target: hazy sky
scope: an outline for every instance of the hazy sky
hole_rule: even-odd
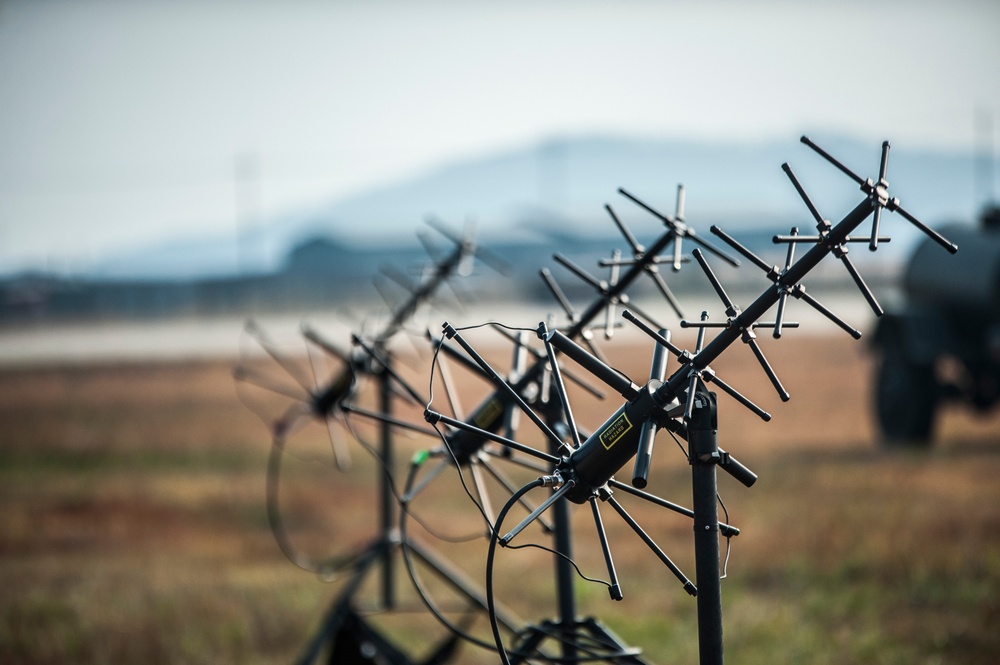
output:
[[[802,131],[820,129],[916,147],[969,148],[977,141],[977,122],[1000,132],[1000,2],[963,0],[944,2],[491,2],[119,2],[38,0],[0,3],[0,272],[31,266],[78,272],[121,249],[196,233],[233,233],[238,215],[236,172],[257,173],[260,186],[252,206],[262,218],[378,186],[454,159],[527,145],[551,136],[592,133],[738,140],[787,139],[791,145]]]

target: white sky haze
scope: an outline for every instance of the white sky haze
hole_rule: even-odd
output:
[[[943,150],[978,149],[1000,122],[1000,2],[921,2],[604,2],[112,2],[2,2],[0,13],[0,272],[32,267],[81,272],[112,252],[177,237],[234,230],[237,164],[257,169],[261,184],[256,212],[263,218],[335,200],[460,158],[532,144],[553,136],[595,134],[753,141],[783,137],[791,143],[805,130],[814,129]]]

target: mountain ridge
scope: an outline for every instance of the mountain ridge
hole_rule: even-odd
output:
[[[813,221],[779,166],[787,161],[824,215],[835,221],[858,202],[857,186],[798,140],[712,143],[693,139],[648,139],[603,135],[549,138],[534,145],[467,158],[432,168],[419,175],[308,209],[286,212],[238,236],[180,239],[124,253],[97,266],[93,275],[104,278],[196,278],[279,271],[294,248],[312,237],[327,237],[347,246],[413,246],[423,217],[434,214],[457,229],[471,216],[482,242],[536,239],[540,242],[566,236],[592,237],[616,234],[603,207],[607,202],[637,233],[657,226],[656,219],[615,193],[620,186],[665,214],[673,214],[678,183],[685,186],[685,219],[705,232],[712,223],[733,230],[771,228],[778,233],[794,223],[808,228]],[[977,212],[973,196],[976,152],[901,148],[890,152],[888,176],[891,195],[900,196],[907,209],[929,224],[973,219]],[[880,146],[848,136],[815,136],[818,144],[864,178],[877,172]],[[906,225],[892,224],[888,231],[900,233],[903,246],[913,234]]]

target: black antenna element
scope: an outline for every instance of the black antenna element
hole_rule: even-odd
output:
[[[447,435],[444,447],[458,466],[470,465],[473,470],[485,459],[480,453],[487,440],[506,445],[496,434],[503,424],[503,414],[519,413],[537,420],[525,407],[543,411],[544,425],[538,425],[546,435],[553,453],[565,456],[573,451],[563,439],[570,439],[575,443],[588,436],[576,428],[565,397],[564,378],[573,380],[573,375],[554,364],[554,349],[543,334],[546,356],[535,355],[535,362],[511,379],[509,388],[498,383],[499,375],[484,364],[452,327],[445,324],[446,337],[454,338],[481,373],[497,385],[497,390],[484,401],[463,424],[449,421],[429,408],[424,416],[431,422],[443,422],[456,430]],[[548,269],[541,270],[542,279],[568,317],[571,325],[557,334],[566,339],[579,339],[590,352],[581,349],[582,355],[604,362],[599,348],[593,345],[591,326],[598,316],[604,315],[604,335],[609,338],[615,325],[615,307],[627,304],[638,311],[624,291],[643,274],[650,275],[673,309],[681,316],[679,304],[658,272],[658,265],[666,261],[659,255],[682,236],[677,231],[689,228],[672,222],[650,247],[642,246],[609,207],[605,207],[628,243],[632,256],[624,259],[617,251],[610,260],[600,261],[598,266],[611,269],[607,280],[598,278],[559,253],[554,256],[555,260],[597,292],[597,296],[583,312],[576,312]],[[552,505],[555,549],[559,554],[556,564],[563,660],[573,662],[582,640],[597,640],[604,644],[617,644],[598,624],[577,622],[573,571],[570,564],[571,546],[568,507],[566,502],[554,500],[528,512],[537,516]],[[534,625],[522,637],[526,645],[551,638],[551,631]],[[404,501],[410,501],[430,480],[426,478],[407,492]],[[678,192],[678,218],[682,217],[684,195],[681,187]],[[677,267],[684,262],[675,246],[674,260]],[[436,475],[442,469],[439,464],[428,475]],[[600,534],[599,515],[595,505],[594,512]],[[526,451],[508,444],[510,450]]]
[[[773,277],[774,287],[767,289],[743,311],[735,307],[699,252],[694,253],[726,307],[727,322],[714,339],[696,353],[663,383],[652,381],[599,428],[595,434],[570,456],[569,463],[578,485],[568,497],[582,503],[589,494],[605,484],[638,451],[639,429],[631,426],[615,439],[615,444],[609,448],[600,438],[614,435],[626,423],[641,423],[647,420],[659,421],[668,416],[663,409],[683,397],[689,406],[684,410],[689,421],[695,392],[691,390],[691,375],[705,369],[736,341],[745,341],[754,350],[756,346],[749,334],[755,325],[771,307],[778,303],[786,289],[794,289],[809,272],[836,247],[846,242],[850,234],[881,205],[878,198],[869,195],[828,232],[825,242],[815,244],[799,259],[782,270],[776,270]],[[787,395],[760,352],[756,349],[755,354],[784,400]],[[803,136],[803,141],[840,168],[845,168]],[[594,373],[615,390],[618,383],[609,381],[606,374]],[[883,145],[883,165],[888,143]],[[951,248],[956,246],[945,240],[944,246]],[[559,348],[560,342],[554,337],[552,342]],[[756,258],[755,265],[766,265]]]
[[[684,238],[688,238],[708,251],[714,254],[734,267],[738,267],[741,263],[736,259],[731,257],[697,235],[695,230],[683,222],[683,210],[684,192],[683,187],[679,185],[678,200],[678,217],[672,218],[659,212],[624,189],[619,187],[618,192],[622,195],[659,219],[670,229],[676,238],[674,252],[673,269],[676,271],[680,269],[681,261],[681,245]]]
[[[958,249],[957,245],[951,242],[935,231],[921,222],[901,207],[899,199],[895,198],[890,199],[887,192],[888,184],[885,178],[886,174],[888,155],[890,145],[888,140],[883,142],[880,162],[878,182],[873,182],[871,178],[865,180],[850,170],[818,146],[807,137],[803,136],[800,141],[810,147],[853,180],[860,185],[861,191],[868,196],[874,210],[873,224],[869,247],[873,251],[877,250],[879,225],[881,216],[881,209],[885,208],[893,212],[897,212],[904,218],[952,254],[956,253]]]
[[[551,501],[560,496],[579,505],[599,497],[605,500],[614,475],[633,457],[637,457],[632,483],[638,487],[646,485],[652,450],[650,430],[667,428],[686,438],[692,471],[696,551],[699,642],[702,663],[722,663],[722,635],[716,471],[718,465],[749,488],[757,476],[719,447],[716,395],[707,390],[706,379],[715,378],[708,366],[737,340],[749,345],[783,401],[787,394],[754,341],[753,328],[763,325],[771,326],[779,336],[783,326],[784,302],[789,294],[805,298],[801,281],[830,253],[842,258],[845,243],[852,241],[850,234],[874,213],[870,247],[877,249],[881,208],[900,213],[953,253],[957,247],[914,219],[899,206],[898,200],[888,198],[885,178],[889,142],[883,143],[878,183],[862,180],[804,136],[802,140],[860,185],[866,197],[835,226],[819,225],[820,235],[800,258],[793,257],[797,231],[793,229],[784,267],[770,267],[725,234],[716,234],[766,272],[773,283],[743,311],[734,305],[700,251],[693,253],[725,307],[727,319],[722,325],[708,323],[706,312],[701,322],[687,324],[699,329],[696,351],[692,354],[677,349],[664,334],[642,327],[679,360],[680,366],[666,380],[660,379],[664,360],[655,355],[650,380],[640,388],[589,354],[565,335],[538,329],[548,344],[579,362],[627,401],[559,464],[554,473],[535,482],[558,487]],[[495,523],[488,562],[488,589],[491,583],[494,544],[507,545],[515,535],[544,510],[545,504],[505,536],[498,535],[507,506]],[[779,303],[779,316],[772,324],[759,323],[768,310]],[[704,345],[705,333],[708,328],[720,329],[714,338]],[[504,663],[509,663],[496,630],[498,651]],[[687,592],[694,594],[694,586],[685,581]],[[805,197],[814,217],[822,219]],[[827,313],[819,304],[807,299],[808,303]],[[637,202],[668,222],[668,218]]]
[[[469,274],[473,256],[502,270],[499,260],[475,245],[469,233],[458,236],[439,224],[429,221],[431,226],[456,244],[449,253],[437,252],[424,237],[420,238],[432,259],[415,281],[393,267],[383,267],[382,273],[405,290],[406,298],[397,305],[379,288],[392,310],[389,320],[373,337],[354,333],[352,350],[342,350],[305,324],[301,332],[310,345],[342,363],[342,369],[324,382],[313,367],[313,377],[307,377],[282,355],[252,321],[246,328],[263,349],[295,380],[295,385],[265,379],[252,366],[238,366],[233,372],[239,383],[250,383],[294,401],[292,406],[274,422],[267,422],[274,436],[268,463],[267,514],[275,538],[284,554],[299,566],[324,576],[349,569],[351,578],[297,662],[314,663],[323,647],[332,640],[342,608],[362,589],[362,582],[376,572],[380,573],[375,590],[380,610],[397,609],[396,559],[402,546],[406,548],[408,565],[414,559],[457,592],[470,608],[486,609],[486,600],[481,591],[465,581],[458,569],[428,547],[418,542],[402,543],[397,524],[397,498],[392,475],[394,470],[393,429],[399,428],[437,437],[437,431],[393,417],[393,406],[396,396],[424,405],[428,399],[394,371],[389,342],[425,303],[429,302],[453,274]],[[282,458],[286,451],[286,440],[303,424],[317,420],[330,426],[336,420],[345,420],[348,414],[375,420],[380,426],[377,448],[359,439],[359,444],[375,457],[382,470],[377,479],[377,526],[379,530],[365,546],[319,560],[294,546],[285,528],[278,500]],[[375,377],[378,388],[377,410],[366,409],[351,403],[359,377]],[[348,471],[347,445],[330,431],[335,460],[341,471]],[[500,610],[499,620],[512,631],[524,622]]]
[[[596,289],[599,294],[582,313],[575,311],[547,268],[541,271],[542,278],[570,319],[570,324],[563,334],[570,339],[581,338],[594,356],[601,357],[599,350],[590,343],[590,325],[614,303],[628,304],[633,309],[639,310],[629,301],[625,290],[659,261],[660,254],[680,237],[677,229],[682,228],[686,236],[694,236],[694,230],[685,225],[678,227],[672,218],[653,213],[662,219],[668,228],[648,249],[638,244],[631,232],[624,232],[633,250],[634,259],[620,264],[627,269],[610,283],[589,275],[585,270],[560,254],[554,255],[555,260]],[[530,386],[542,380],[547,366],[545,360],[536,356],[536,361],[524,370],[508,390],[499,388],[479,405],[466,421],[477,429],[492,433],[498,432],[503,423],[505,413],[509,413],[516,405],[513,395],[524,396]],[[460,465],[468,464],[486,441],[467,429],[451,434],[447,446]],[[678,211],[683,209],[683,187],[678,196]],[[621,229],[625,227],[612,212],[612,218]],[[482,370],[488,378],[493,370]],[[432,411],[427,417],[436,416]]]

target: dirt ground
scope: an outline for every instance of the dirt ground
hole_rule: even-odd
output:
[[[295,661],[352,575],[319,575],[301,569],[283,555],[268,524],[264,486],[272,437],[234,388],[231,360],[220,361],[93,364],[0,369],[0,661],[7,663],[274,663]],[[921,451],[880,446],[870,415],[871,359],[864,344],[839,336],[788,336],[779,342],[762,338],[762,346],[793,399],[781,403],[748,349],[731,349],[714,369],[774,416],[767,424],[724,395],[719,397],[719,443],[760,476],[750,490],[720,474],[720,497],[740,535],[733,539],[722,592],[727,658],[739,663],[994,663],[1000,644],[1000,423],[954,407],[942,413],[934,445]],[[280,494],[285,527],[295,549],[319,560],[353,552],[378,538],[378,465],[345,430],[338,433],[353,449],[350,470],[333,469],[325,429],[313,427],[290,434]],[[654,662],[697,662],[695,604],[654,556],[610,510],[602,508],[625,598],[615,604],[601,584],[575,580],[579,615],[596,617]],[[448,467],[413,502],[407,532],[438,550],[476,586],[482,585],[485,538],[451,542],[484,524]],[[541,549],[498,552],[498,598],[530,622],[554,617],[553,559]],[[399,609],[370,619],[410,651],[425,652],[447,636],[415,596],[397,549],[393,549]],[[695,576],[689,520],[641,501],[629,510],[688,576]],[[662,433],[657,439],[650,490],[674,502],[690,505],[690,471],[679,448]],[[574,557],[586,575],[607,578],[589,509],[573,505]],[[633,338],[608,349],[614,365],[642,384],[649,370],[649,345]],[[438,445],[432,436],[397,434],[394,490],[401,494],[412,455]],[[596,428],[621,402],[614,394],[599,402],[573,389],[574,412],[583,427]],[[429,356],[405,358],[397,366],[422,392],[428,385]],[[467,413],[487,389],[453,369]],[[465,644],[454,663],[496,663],[496,654]],[[376,574],[357,593],[365,607],[381,604]],[[359,415],[348,421],[364,441],[376,442],[374,427]],[[418,406],[400,406],[397,414],[424,426]],[[373,408],[372,385],[361,384],[359,404]],[[473,615],[469,629],[488,638],[488,625]],[[438,387],[432,405],[450,413],[447,397]],[[436,464],[433,457],[413,473],[421,477]],[[495,351],[490,359],[503,366],[507,351]],[[537,472],[517,471],[511,476],[519,482]]]

